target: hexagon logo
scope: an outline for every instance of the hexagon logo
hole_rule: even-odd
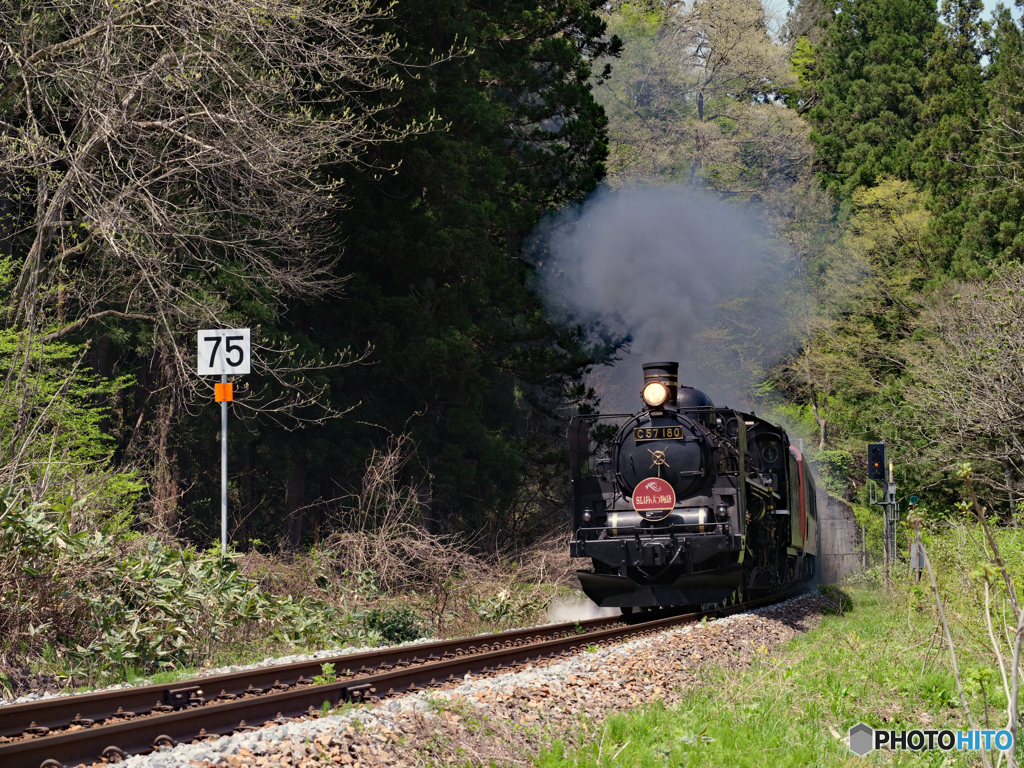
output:
[[[859,723],[849,729],[849,748],[856,754],[863,757],[873,750],[874,734],[874,729],[863,723]]]

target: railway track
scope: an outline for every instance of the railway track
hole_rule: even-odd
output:
[[[129,755],[146,753],[160,747],[240,731],[317,713],[325,703],[329,708],[345,702],[365,702],[438,684],[466,675],[496,671],[582,649],[587,645],[621,641],[714,616],[737,613],[784,599],[797,591],[705,612],[628,622],[616,618],[603,618],[293,663],[158,685],[56,698],[0,707],[0,766],[7,768],[58,768],[93,763],[105,758],[113,763]],[[334,665],[335,681],[313,683],[326,664]]]

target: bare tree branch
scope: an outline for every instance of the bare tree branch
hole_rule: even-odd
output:
[[[89,322],[107,317],[115,317],[126,320],[150,322],[156,322],[158,318],[148,315],[127,313],[115,310],[105,310],[81,318],[58,330],[48,333],[41,337],[42,342],[54,341],[68,336],[85,326]]]
[[[346,279],[337,272],[332,217],[346,202],[339,169],[362,163],[367,148],[425,130],[424,124],[394,125],[388,121],[399,83],[389,70],[397,41],[376,31],[388,14],[369,0],[345,0],[328,8],[315,0],[187,0],[175,3],[131,0],[115,6],[104,0],[18,0],[0,11],[0,24],[8,34],[0,49],[0,71],[13,73],[0,90],[0,178],[7,180],[12,199],[35,202],[15,223],[21,259],[13,291],[14,309],[7,321],[49,340],[62,338],[105,316],[157,324],[185,388],[192,388],[189,360],[176,343],[199,327],[220,324],[240,302],[256,302],[279,314],[289,303],[337,294]],[[279,378],[295,375],[297,362],[290,358]],[[282,349],[268,359],[289,357]]]

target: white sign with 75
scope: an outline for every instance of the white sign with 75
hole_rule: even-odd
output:
[[[198,331],[198,375],[249,374],[251,365],[250,344],[250,329],[217,329]]]

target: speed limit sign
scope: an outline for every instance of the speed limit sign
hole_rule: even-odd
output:
[[[251,366],[250,343],[250,329],[217,329],[215,330],[199,330],[198,335],[198,375],[249,374]]]

